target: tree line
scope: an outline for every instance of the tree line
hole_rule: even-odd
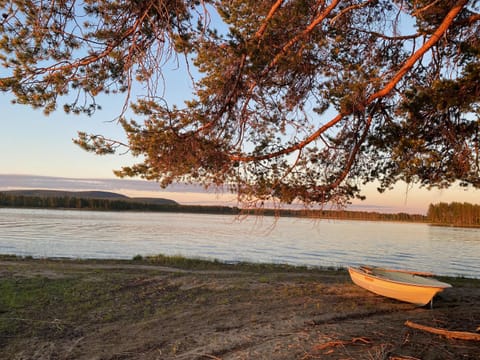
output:
[[[84,210],[107,211],[146,211],[169,212],[185,212],[208,213],[221,213],[234,214],[239,212],[238,208],[233,208],[222,206],[191,206],[181,205],[174,202],[168,203],[157,203],[133,199],[123,199],[93,198],[73,196],[32,196],[0,192],[0,207],[27,208],[58,209],[73,209]]]
[[[270,216],[295,217],[300,217],[316,219],[347,220],[381,221],[419,222],[426,222],[427,220],[426,216],[419,214],[397,213],[385,213],[362,211],[336,210],[327,210],[323,209],[319,210],[309,209],[302,210],[284,209],[250,209],[242,211],[248,214],[260,214]]]
[[[437,225],[480,227],[480,205],[454,202],[449,204],[448,203],[430,204],[427,215],[402,213],[386,213],[342,210],[280,209],[257,208],[253,209],[241,209],[237,207],[194,205],[184,205],[173,203],[162,204],[132,199],[89,198],[74,196],[32,196],[0,192],[0,207],[58,209],[74,209],[104,211],[144,211],[167,212],[181,212],[213,214],[277,216],[288,217],[302,217],[316,219],[349,220],[385,221],[418,222],[429,223]]]
[[[168,212],[182,212],[239,215],[252,215],[271,216],[294,217],[304,217],[321,219],[387,221],[424,222],[427,220],[424,215],[401,213],[389,214],[374,212],[358,211],[336,210],[310,210],[255,208],[247,209],[241,209],[237,207],[219,206],[189,205],[172,204],[168,203],[164,204],[152,203],[134,199],[89,198],[74,196],[32,196],[19,194],[0,192],[0,207],[31,208],[62,209],[75,209],[105,211],[145,211]]]
[[[446,203],[430,204],[427,214],[428,219],[430,223],[437,225],[462,226],[471,227],[480,227],[480,205],[465,203],[454,202],[450,203]]]
[[[45,208],[76,209],[99,210],[155,210],[158,205],[132,201],[125,199],[125,200],[101,198],[85,198],[73,196],[32,196],[17,194],[0,193],[0,207],[6,207],[29,208]]]

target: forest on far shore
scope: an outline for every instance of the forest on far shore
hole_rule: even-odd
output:
[[[385,213],[361,211],[313,209],[242,209],[237,207],[192,205],[182,205],[167,199],[143,198],[130,198],[116,193],[96,192],[63,192],[32,190],[28,191],[10,191],[0,192],[0,207],[29,208],[58,209],[71,209],[105,211],[142,211],[165,212],[181,212],[238,215],[248,215],[252,214],[270,216],[303,217],[326,219],[353,220],[388,221],[415,222],[429,223],[435,225],[451,226],[480,227],[480,205],[465,203],[448,203],[431,204],[426,215],[402,213]]]
[[[446,203],[430,204],[427,214],[428,222],[434,225],[456,226],[469,227],[480,227],[480,205],[465,203],[454,202],[452,203]]]

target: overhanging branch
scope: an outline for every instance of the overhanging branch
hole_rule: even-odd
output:
[[[378,99],[383,98],[390,94],[395,87],[400,81],[412,68],[422,56],[438,42],[452,24],[455,18],[467,4],[469,0],[459,0],[451,9],[437,29],[423,45],[406,60],[404,64],[393,77],[382,89],[368,97],[363,105],[366,107]],[[342,112],[337,115],[304,140],[298,143],[279,151],[259,156],[253,155],[252,156],[233,154],[230,157],[231,161],[240,162],[245,162],[260,161],[270,159],[291,153],[303,148],[315,140],[326,131],[334,126],[347,116],[351,115],[355,111],[353,110]]]

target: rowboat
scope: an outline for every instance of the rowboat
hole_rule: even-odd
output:
[[[348,270],[352,281],[357,285],[367,290],[379,295],[414,304],[418,306],[423,306],[429,303],[432,307],[434,296],[445,289],[451,287],[451,285],[427,276],[431,276],[434,274],[410,271],[386,269],[375,267],[362,266],[360,267],[349,267]]]

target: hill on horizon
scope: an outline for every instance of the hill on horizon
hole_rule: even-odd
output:
[[[0,191],[0,192],[17,196],[38,197],[49,197],[53,198],[66,197],[71,197],[87,199],[119,200],[143,203],[162,205],[179,205],[176,201],[170,199],[160,198],[141,198],[129,197],[125,195],[113,192],[103,191],[76,191],[54,190],[50,190],[31,189],[27,190],[14,190]]]

